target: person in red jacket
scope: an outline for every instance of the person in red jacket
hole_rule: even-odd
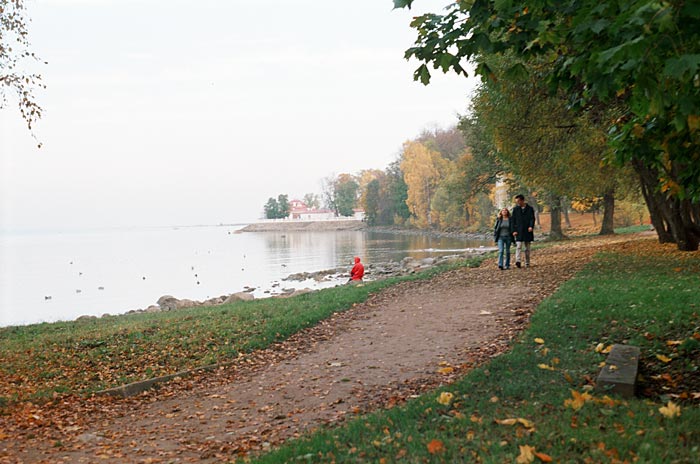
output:
[[[350,281],[362,281],[364,273],[364,267],[359,257],[355,257],[354,260],[355,263],[350,273]]]

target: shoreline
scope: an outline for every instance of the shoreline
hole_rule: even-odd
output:
[[[367,229],[367,224],[359,220],[349,220],[306,221],[280,221],[251,223],[242,228],[237,230],[236,233],[253,232],[272,232],[303,231],[313,232],[322,231],[358,231]]]
[[[425,230],[398,226],[370,226],[363,221],[348,219],[342,220],[313,221],[282,221],[250,223],[234,233],[255,232],[293,232],[354,231],[362,231],[403,235],[416,235],[440,238],[462,238],[470,240],[489,240],[492,236],[491,231],[487,230],[479,232]]]
[[[316,271],[293,273],[283,278],[280,282],[274,281],[272,287],[280,288],[277,292],[269,290],[265,291],[263,296],[256,296],[252,293],[259,289],[255,287],[244,287],[243,290],[202,301],[193,300],[185,298],[180,299],[170,295],[162,295],[156,303],[142,309],[133,309],[119,314],[83,315],[71,321],[90,320],[123,316],[140,313],[151,313],[175,311],[183,309],[202,308],[210,308],[241,301],[287,298],[331,288],[345,285],[349,276],[346,269],[334,268]],[[391,261],[387,262],[371,263],[366,266],[364,282],[378,281],[393,277],[405,276],[428,270],[435,267],[460,261],[477,258],[495,250],[495,247],[484,247],[480,248],[469,248],[463,253],[418,259],[407,255],[398,262]],[[317,288],[294,286],[294,282],[300,284],[311,281],[319,284],[324,283],[329,285]],[[279,285],[283,282],[289,282],[290,287],[285,288]],[[70,321],[56,321],[60,322],[72,322]]]

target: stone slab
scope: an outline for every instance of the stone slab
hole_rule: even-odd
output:
[[[156,386],[163,383],[168,382],[176,378],[183,378],[193,374],[193,373],[204,370],[213,370],[231,363],[224,363],[222,364],[214,364],[172,374],[148,379],[127,384],[116,387],[95,392],[96,395],[105,395],[123,397],[125,398],[139,394]]]
[[[606,360],[606,364],[601,370],[597,378],[596,389],[600,391],[619,394],[624,397],[634,397],[640,353],[639,347],[619,344],[614,344]]]

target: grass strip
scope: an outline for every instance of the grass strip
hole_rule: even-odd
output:
[[[511,351],[474,370],[455,383],[396,408],[361,417],[341,427],[325,429],[301,439],[290,441],[280,448],[251,460],[257,463],[304,462],[545,462],[576,463],[664,462],[695,463],[700,455],[700,382],[700,319],[697,292],[700,287],[700,260],[687,255],[617,251],[598,255],[589,266],[542,303],[532,318],[530,327],[514,344]],[[641,389],[650,396],[625,400],[589,390],[605,358],[605,348],[615,343],[626,343],[641,347],[643,379]]]
[[[340,286],[289,298],[268,298],[213,307],[201,307],[156,313],[141,313],[82,320],[0,328],[0,407],[20,401],[37,401],[66,393],[87,393],[234,359],[242,354],[267,347],[319,322],[337,312],[343,311],[366,300],[371,294],[402,281],[431,278],[441,272],[461,266],[478,266],[485,257],[480,257],[433,268],[427,271],[408,276],[368,282],[361,286]]]

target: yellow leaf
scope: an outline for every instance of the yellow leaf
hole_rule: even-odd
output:
[[[556,357],[554,359],[553,357],[551,361],[553,365],[556,365],[560,363],[560,359]]]
[[[445,361],[442,361],[437,365],[442,366],[449,366],[449,363]]]
[[[557,370],[553,367],[545,364],[538,364],[537,367],[544,370],[550,370],[552,371]]]
[[[499,400],[500,399],[496,396],[492,396],[494,397],[491,397],[489,401],[492,403],[497,403]]]
[[[549,352],[550,351],[549,348],[545,347],[541,350],[542,355],[546,356]]]
[[[603,343],[598,343],[595,348],[595,352],[597,353],[601,353],[605,346]]]
[[[572,399],[565,400],[564,405],[567,406],[571,406],[575,410],[579,410],[584,405],[586,401],[592,400],[593,398],[588,392],[580,393],[571,389]]]
[[[665,417],[669,419],[676,417],[681,415],[681,407],[670,401],[666,405],[659,408],[659,412]]]
[[[553,461],[552,457],[544,453],[536,452],[535,451],[535,455],[540,461],[548,463]]]
[[[672,346],[679,345],[683,343],[683,341],[677,340],[669,340],[665,342],[668,346]]]
[[[516,459],[516,464],[528,464],[534,461],[535,457],[534,452],[535,452],[535,448],[528,445],[520,445],[519,447],[520,451],[520,455]]]
[[[517,421],[525,427],[529,429],[534,428],[534,424],[532,421],[522,418],[518,418]]]
[[[656,358],[665,363],[668,363],[673,360],[672,359],[664,355],[658,354],[657,353]]]
[[[513,418],[509,419],[502,419],[504,420],[495,419],[495,422],[502,425],[513,425],[517,423],[517,419]]]
[[[430,442],[427,445],[428,452],[431,454],[435,454],[440,453],[444,451],[444,445],[442,441],[437,439],[435,439]]]
[[[471,441],[473,440],[475,436],[475,432],[473,430],[469,430],[466,435],[466,439],[469,441]]]
[[[453,367],[444,367],[440,369],[439,368],[437,372],[441,374],[446,375],[451,373],[455,370],[454,369]]]
[[[477,414],[472,414],[470,418],[471,422],[478,423],[482,423],[482,418],[476,415]]]
[[[613,346],[614,345],[609,345],[603,349],[602,352],[602,353],[607,354],[612,350]]]
[[[535,340],[533,341],[538,344],[543,344],[546,342],[543,339],[538,337],[538,338],[533,339]]]
[[[443,405],[448,406],[452,401],[454,396],[452,393],[448,392],[442,392],[439,396],[437,400],[437,402]]]
[[[519,424],[523,425],[525,428],[530,429],[534,428],[534,423],[528,419],[520,418],[510,418],[502,420],[496,419],[495,418],[495,422],[502,425],[507,425],[509,426]]]

